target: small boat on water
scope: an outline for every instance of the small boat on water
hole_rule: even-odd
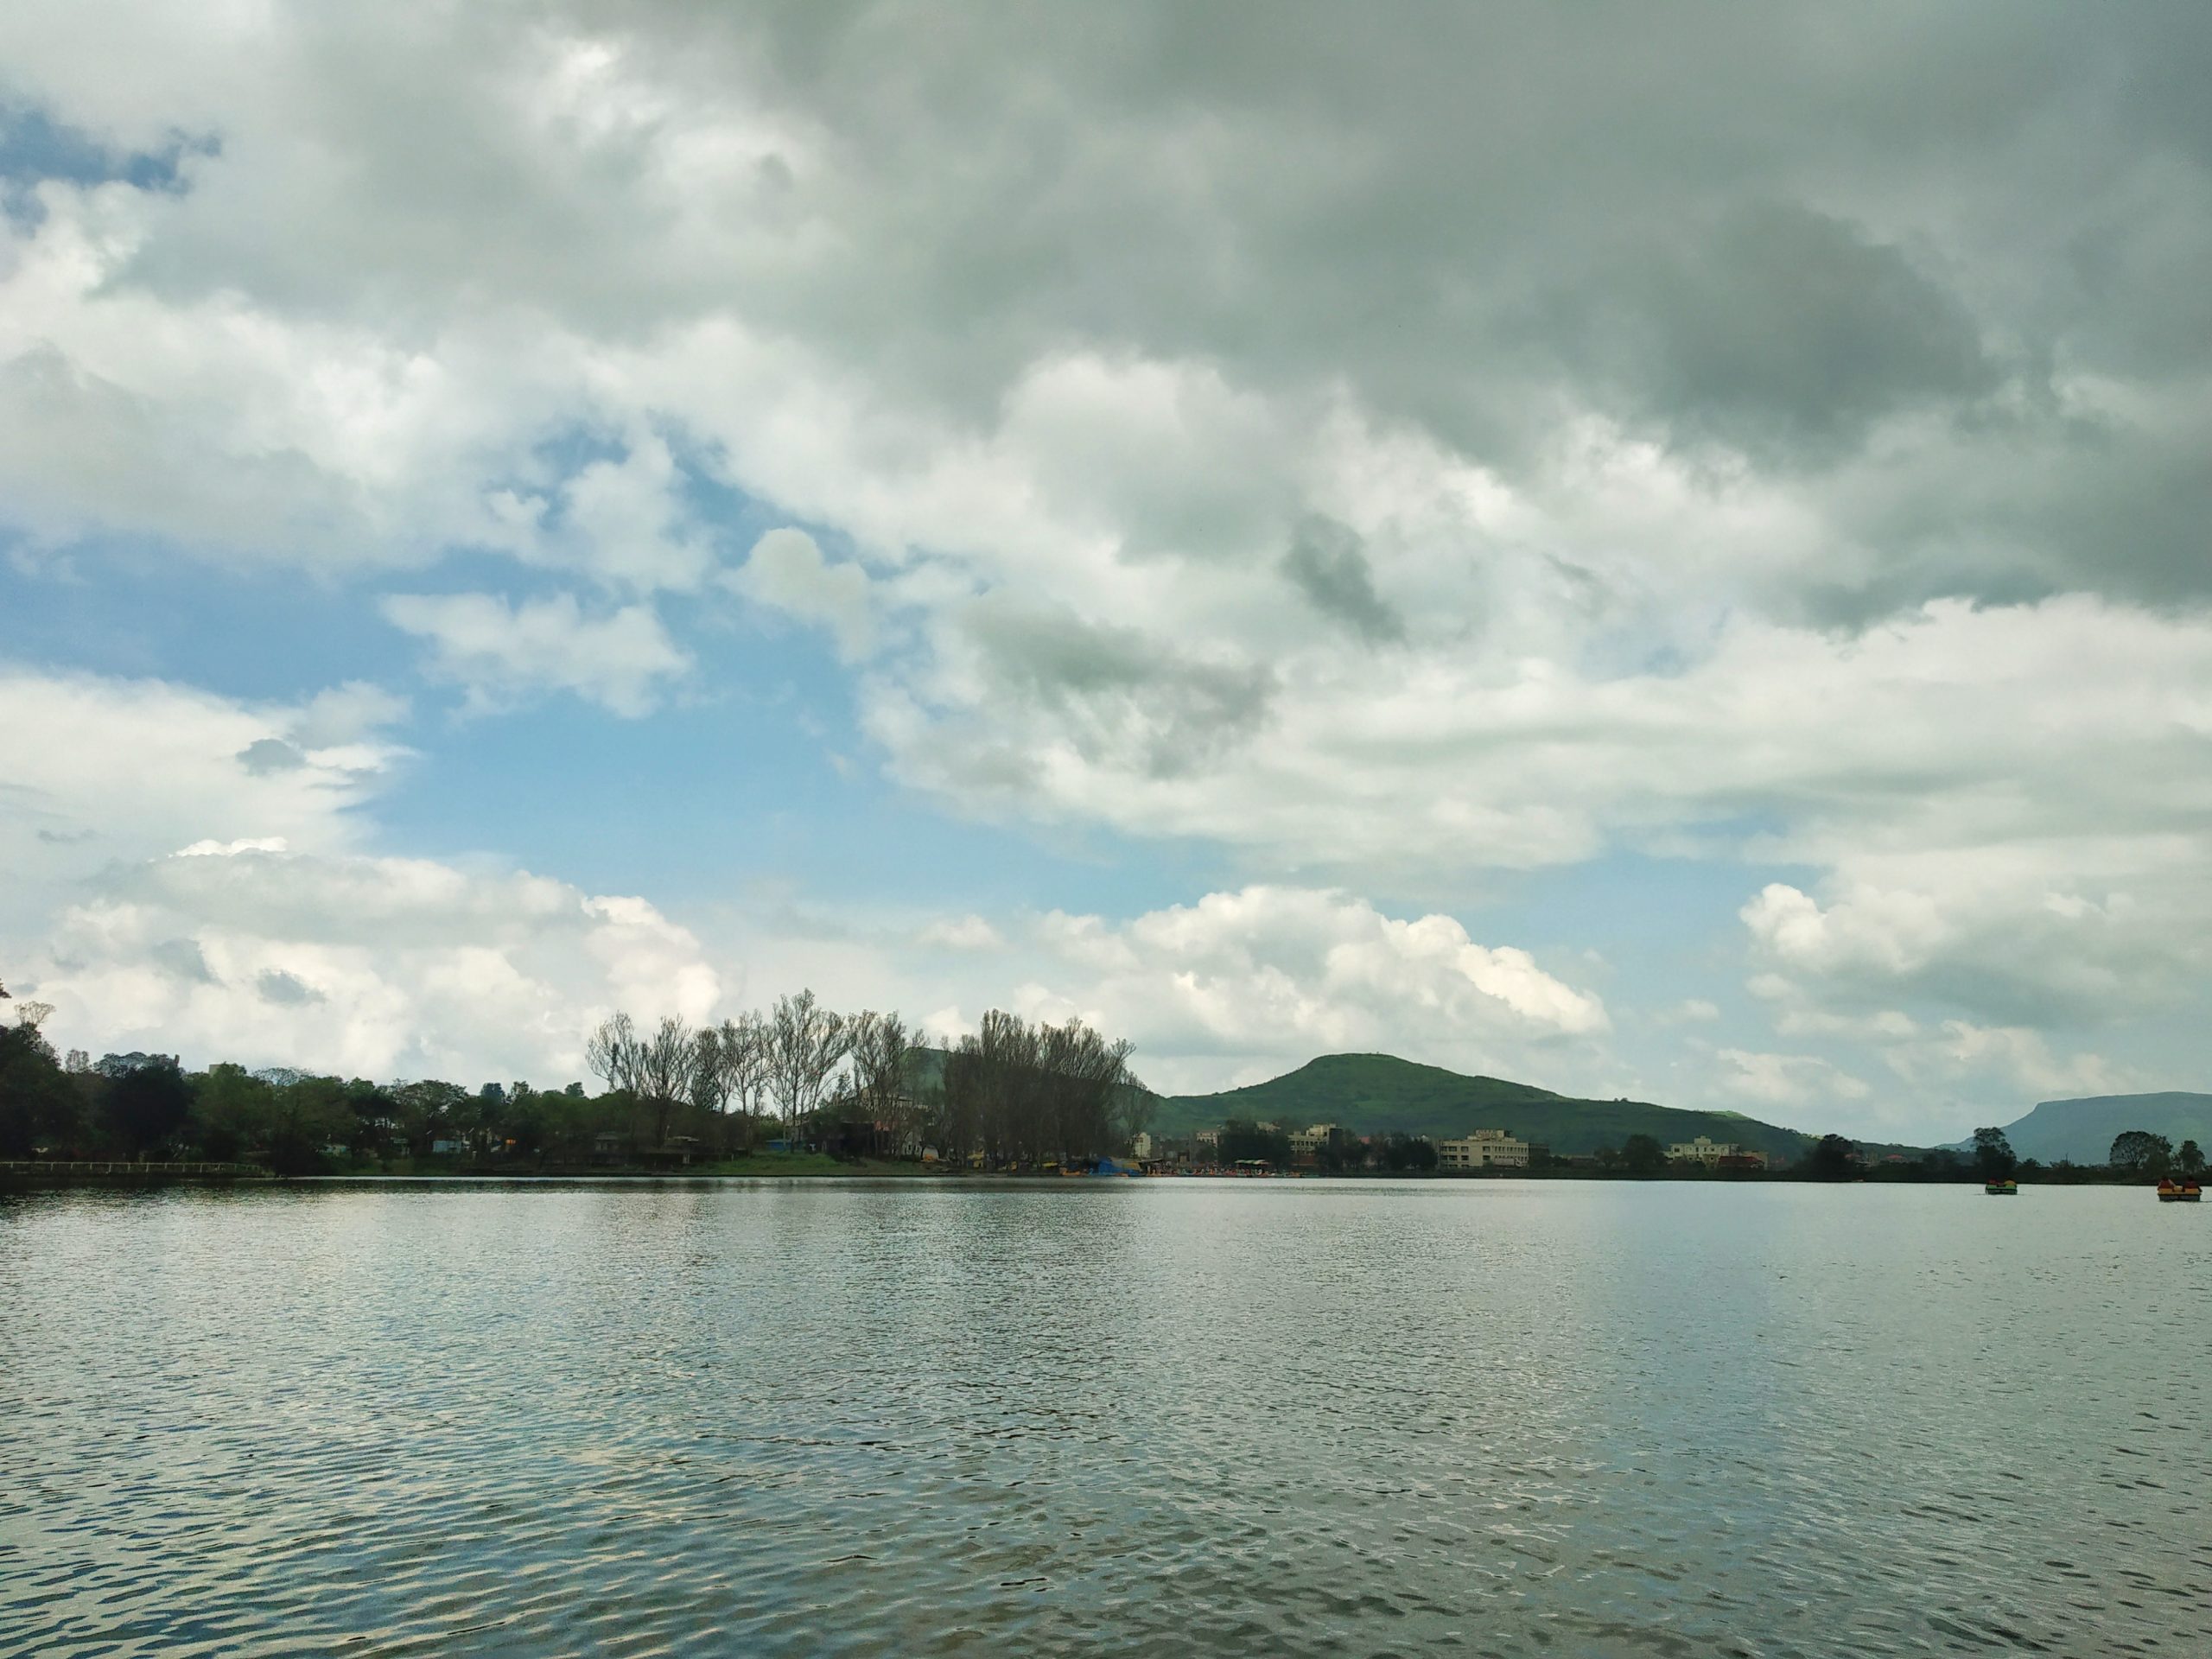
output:
[[[2172,1178],[2161,1178],[2157,1189],[2158,1200],[2162,1203],[2177,1202],[2196,1203],[2202,1201],[2202,1187],[2195,1178],[2183,1178],[2177,1180]]]
[[[1985,1191],[1986,1194],[1993,1196],[2018,1196],[2018,1181],[2009,1178],[2000,1180],[1986,1181]]]

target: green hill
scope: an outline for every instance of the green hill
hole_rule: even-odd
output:
[[[1274,1122],[1287,1128],[1335,1122],[1354,1134],[1403,1133],[1439,1139],[1462,1136],[1478,1128],[1502,1128],[1561,1155],[1586,1154],[1618,1145],[1630,1134],[1649,1134],[1666,1145],[1703,1135],[1761,1151],[1777,1160],[1796,1160],[1814,1137],[1730,1112],[1688,1110],[1627,1100],[1599,1101],[1570,1098],[1531,1085],[1484,1077],[1471,1077],[1383,1054],[1326,1055],[1268,1082],[1215,1094],[1161,1097],[1152,1124],[1154,1135],[1180,1135],[1235,1118]]]
[[[2063,1159],[2083,1164],[2103,1164],[2116,1135],[2137,1128],[2165,1136],[2177,1147],[2183,1140],[2195,1139],[2201,1147],[2212,1148],[2212,1093],[2167,1092],[2048,1101],[2038,1103],[2029,1114],[2004,1128],[2015,1154],[2049,1163]]]

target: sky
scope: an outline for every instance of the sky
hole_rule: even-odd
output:
[[[1950,1141],[2047,1097],[2212,1085],[2212,11],[2184,3],[1493,6],[461,3],[11,0],[0,40],[0,981],[49,1004],[56,1046],[460,1082],[581,1078],[584,1034],[610,1011],[719,1019],[800,987],[953,1034],[995,1006],[1130,1037],[1140,1076],[1171,1092],[1243,1084],[1343,1049],[1885,1140]]]

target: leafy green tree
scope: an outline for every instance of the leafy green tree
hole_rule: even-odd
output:
[[[2001,1181],[2012,1176],[2019,1163],[2002,1128],[1994,1127],[1976,1128],[1974,1133],[1975,1173],[1985,1182]]]
[[[1806,1172],[1814,1179],[1832,1181],[1847,1179],[1856,1172],[1859,1162],[1858,1147],[1847,1138],[1834,1134],[1822,1135],[1808,1153],[1805,1159]]]
[[[1259,1160],[1279,1166],[1287,1165],[1292,1156],[1288,1135],[1278,1128],[1264,1127],[1250,1120],[1231,1120],[1222,1127],[1218,1140],[1219,1155],[1224,1164]]]
[[[273,1090],[266,1153],[270,1167],[283,1174],[308,1173],[322,1166],[324,1147],[340,1140],[355,1121],[344,1081],[334,1077],[304,1077]]]
[[[119,1057],[105,1056],[98,1069],[111,1080],[106,1093],[104,1115],[109,1135],[127,1155],[140,1156],[170,1145],[185,1126],[193,1104],[192,1089],[175,1057],[139,1055]]]
[[[41,1146],[73,1143],[79,1131],[81,1096],[63,1071],[53,1049],[33,1021],[0,1027],[0,1158],[28,1158]]]
[[[2117,1172],[2134,1176],[2156,1177],[2168,1173],[2172,1160],[2172,1147],[2166,1137],[2139,1129],[2123,1132],[2113,1140],[2108,1155],[2108,1163]]]
[[[434,1141],[449,1136],[455,1125],[455,1116],[467,1098],[467,1092],[457,1085],[435,1079],[395,1084],[389,1090],[398,1108],[397,1129],[409,1154],[416,1157],[428,1156]]]
[[[1324,1142],[1316,1148],[1317,1163],[1332,1174],[1354,1173],[1364,1167],[1370,1154],[1368,1144],[1338,1127],[1332,1127]]]
[[[2201,1176],[2206,1166],[2206,1159],[2194,1139],[2185,1139],[2175,1156],[2174,1166],[2177,1171],[2183,1175],[2192,1177]]]
[[[204,1157],[219,1161],[235,1161],[266,1146],[273,1109],[274,1086],[235,1064],[225,1063],[212,1066],[197,1078],[190,1136]]]
[[[1665,1167],[1667,1160],[1664,1147],[1656,1138],[1647,1134],[1634,1134],[1627,1137],[1621,1148],[1622,1161],[1630,1173],[1641,1177],[1657,1173]]]

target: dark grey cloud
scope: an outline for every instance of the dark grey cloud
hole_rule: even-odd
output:
[[[219,982],[207,963],[200,944],[188,938],[175,938],[157,944],[147,954],[156,965],[169,975],[189,982],[212,985]]]
[[[2005,375],[1983,349],[1974,322],[1960,300],[1916,269],[1898,247],[1872,242],[1860,228],[1792,203],[1751,203],[1654,257],[1630,294],[1605,302],[1624,306],[1616,360],[1593,365],[1599,375],[1619,375],[1648,418],[1770,457],[1853,448],[1878,419],[1920,405],[1966,409],[1998,389]],[[1605,335],[1607,319],[1586,316],[1586,339]]]
[[[1371,645],[1396,642],[1405,639],[1404,622],[1376,592],[1361,537],[1346,524],[1317,513],[1302,519],[1280,565],[1284,574],[1321,613]]]
[[[308,764],[305,756],[291,744],[276,738],[264,738],[257,741],[238,753],[238,760],[251,775],[260,777],[297,769]]]
[[[322,994],[296,976],[285,971],[271,969],[263,971],[257,977],[257,987],[261,996],[268,1001],[281,1006],[296,1007],[324,1001]]]
[[[1264,664],[1208,661],[1179,652],[1139,629],[1087,621],[1065,613],[1044,611],[994,598],[975,603],[963,619],[963,627],[1004,696],[1051,717],[1060,734],[1092,762],[1133,764],[1152,777],[1177,777],[1255,733],[1266,721],[1274,690],[1274,678]]]

